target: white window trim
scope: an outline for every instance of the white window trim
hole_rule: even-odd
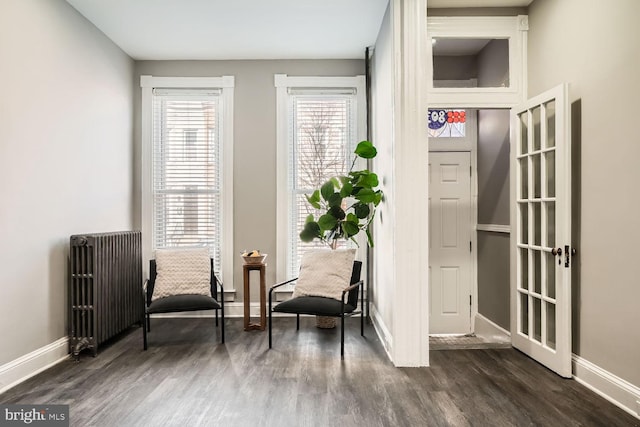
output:
[[[491,100],[491,108],[509,108],[522,102],[526,99],[527,68],[526,64],[527,46],[528,16],[524,15],[509,17],[427,17],[427,32],[429,38],[443,37],[462,38],[509,39],[509,76],[510,86],[505,88],[434,88],[431,78],[427,83],[427,97],[430,106],[435,105],[444,108],[472,108],[480,104],[487,104],[487,100]],[[432,44],[428,42],[429,58],[432,58]],[[429,59],[429,67],[433,76],[433,61]]]
[[[146,278],[148,274],[146,262],[153,257],[152,242],[152,199],[151,195],[152,173],[152,94],[153,88],[221,88],[222,110],[221,131],[222,145],[222,185],[221,192],[222,214],[222,234],[221,238],[223,255],[221,269],[218,273],[225,286],[225,293],[234,292],[233,267],[234,256],[233,245],[233,131],[234,91],[235,81],[234,76],[210,77],[155,77],[147,75],[142,75],[140,81],[142,92],[142,117],[141,121],[142,129],[142,165],[141,224],[143,239],[143,270]]]
[[[358,141],[366,139],[366,109],[365,76],[344,77],[290,76],[283,74],[274,74],[274,80],[277,97],[276,116],[277,138],[277,175],[276,179],[277,195],[277,210],[276,237],[277,252],[276,281],[282,281],[287,280],[287,262],[288,234],[290,195],[288,188],[289,165],[288,156],[288,92],[289,88],[355,88],[356,92],[357,106],[356,112],[357,116],[357,137]],[[366,245],[359,244],[361,248],[366,248]]]

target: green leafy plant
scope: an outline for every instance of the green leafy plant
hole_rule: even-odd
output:
[[[308,215],[303,229],[300,233],[301,241],[310,242],[317,238],[330,245],[341,238],[350,239],[356,243],[355,236],[362,231],[366,233],[369,246],[373,246],[373,241],[370,230],[370,225],[375,215],[376,209],[383,197],[382,191],[377,188],[379,184],[378,175],[366,169],[355,171],[353,169],[358,157],[365,159],[373,159],[377,154],[377,150],[370,141],[361,141],[357,146],[354,152],[355,156],[348,175],[332,177],[310,195],[306,195],[307,200],[312,207],[323,212],[316,220],[313,214]]]

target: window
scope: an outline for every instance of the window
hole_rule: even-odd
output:
[[[431,75],[427,83],[427,98],[432,106],[447,107],[472,107],[486,104],[490,98],[493,107],[511,107],[524,101],[526,89],[526,68],[528,19],[526,15],[518,16],[467,16],[427,17],[428,48],[432,51],[430,67]]]
[[[156,78],[144,76],[141,81],[143,89],[143,177],[143,234],[145,241],[145,258],[151,258],[154,250],[162,248],[204,246],[208,247],[214,260],[214,269],[222,275],[230,277],[229,263],[233,261],[227,254],[232,254],[231,191],[224,191],[231,185],[232,145],[231,122],[233,78],[227,77],[214,79],[186,78]]]
[[[364,112],[364,79],[360,77],[343,78],[335,77],[288,77],[284,75],[276,75],[276,84],[278,90],[278,274],[281,278],[297,276],[299,268],[299,261],[303,252],[313,247],[327,247],[317,240],[307,243],[300,241],[299,234],[309,213],[317,214],[307,201],[305,195],[310,194],[330,178],[348,172],[353,160],[353,151],[360,140],[365,139],[363,122]],[[345,247],[347,242],[341,242]]]

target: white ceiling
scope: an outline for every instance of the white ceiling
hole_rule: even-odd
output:
[[[374,44],[389,0],[66,0],[134,59],[239,59],[364,58],[364,48]]]
[[[389,0],[66,0],[135,60],[280,59],[364,58],[365,47],[374,45]],[[533,0],[428,0],[428,7],[491,7],[526,6]]]

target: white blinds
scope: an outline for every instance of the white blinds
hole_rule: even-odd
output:
[[[185,246],[207,246],[214,257],[216,270],[220,269],[220,255],[222,210],[221,203],[221,147],[220,134],[221,102],[219,92],[209,89],[198,90],[194,89],[156,89],[153,93],[153,150],[152,161],[153,243],[154,249]]]
[[[299,234],[303,227],[307,216],[312,212],[318,218],[318,213],[309,205],[304,195],[312,193],[331,177],[347,173],[350,167],[357,137],[356,126],[355,95],[351,93],[333,93],[326,91],[320,94],[316,91],[307,94],[290,91],[290,146],[289,184],[291,205],[290,218],[290,247],[288,267],[289,278],[297,276],[299,269],[299,261],[303,252],[315,247],[327,247],[318,240],[306,243],[300,241]]]

